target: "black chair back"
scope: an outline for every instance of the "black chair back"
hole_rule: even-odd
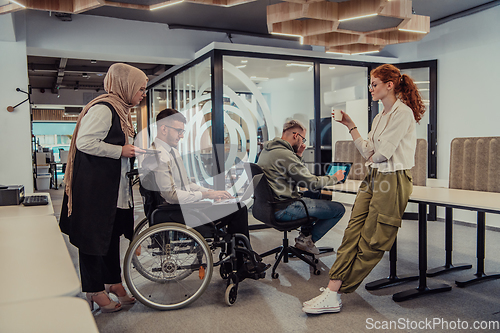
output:
[[[249,175],[252,176],[248,178],[252,178],[259,174],[263,174],[262,178],[255,188],[254,191],[254,205],[252,211],[254,217],[264,223],[272,225],[275,220],[274,215],[274,209],[271,203],[274,201],[273,193],[270,187],[269,187],[267,179],[260,166],[256,164],[252,163],[247,163],[246,170],[250,169]]]
[[[254,204],[252,209],[252,213],[254,217],[265,224],[270,226],[280,231],[289,231],[305,225],[309,225],[315,221],[315,218],[307,217],[290,221],[277,221],[274,216],[275,212],[278,208],[283,209],[284,205],[292,203],[296,201],[303,201],[299,199],[292,199],[285,201],[276,201],[272,190],[269,185],[267,178],[260,166],[254,163],[245,163],[245,169],[250,171],[252,177],[263,173],[263,177],[254,190]]]

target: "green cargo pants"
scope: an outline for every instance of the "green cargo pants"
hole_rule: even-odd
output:
[[[354,292],[365,278],[382,258],[385,251],[390,250],[396,238],[398,230],[401,225],[401,220],[413,188],[411,170],[401,170],[393,172],[383,173],[374,168],[370,168],[359,189],[355,202],[352,208],[351,217],[344,234],[341,246],[338,248],[336,260],[329,272],[330,279],[343,281],[339,292],[347,293]]]

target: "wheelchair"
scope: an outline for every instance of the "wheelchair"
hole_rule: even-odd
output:
[[[209,202],[198,202],[182,206],[182,212],[179,205],[165,204],[158,191],[146,190],[136,176],[135,183],[139,182],[141,194],[143,198],[146,216],[135,228],[134,237],[127,250],[123,266],[125,281],[130,291],[138,301],[149,307],[160,310],[169,310],[178,309],[189,305],[201,296],[208,286],[213,275],[214,267],[218,267],[221,278],[227,281],[224,296],[225,303],[230,306],[236,302],[239,283],[246,278],[259,279],[265,277],[265,270],[259,270],[261,258],[252,249],[246,236],[242,234],[228,234],[224,225],[219,221],[210,221],[202,211],[212,204]],[[183,214],[185,221],[196,220],[202,222],[198,227],[190,228],[183,224],[169,221],[168,215],[175,212]],[[237,256],[239,252],[247,261],[237,270]],[[138,175],[135,169],[128,177]],[[218,261],[213,260],[218,251]]]

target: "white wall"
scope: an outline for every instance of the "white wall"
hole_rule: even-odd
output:
[[[80,14],[72,16],[72,21],[64,22],[44,11],[27,11],[27,40],[28,54],[33,55],[114,61],[121,61],[166,64],[182,64],[194,58],[196,52],[212,42],[219,42],[228,41],[225,33],[199,31],[178,29],[170,30],[166,24],[153,23],[110,18]],[[311,49],[311,46],[300,46],[297,42],[293,41],[234,35],[233,42],[255,45],[264,45],[281,47]]]
[[[33,181],[31,153],[30,111],[28,102],[16,107],[13,112],[8,112],[5,108],[21,103],[28,95],[16,91],[16,87],[26,92],[28,85],[24,14],[17,15],[14,21],[16,25],[16,41],[0,41],[0,53],[2,57],[0,64],[0,71],[2,79],[0,81],[0,155],[2,159],[0,166],[0,184],[9,185],[24,185],[26,193],[33,193]],[[11,14],[0,15],[0,21],[11,20]]]
[[[431,32],[420,42],[408,44],[404,44],[388,47],[384,50],[396,55],[401,62],[438,59],[438,97],[437,112],[438,118],[437,177],[443,179],[449,179],[450,144],[453,138],[458,137],[491,136],[499,136],[500,110],[498,103],[498,96],[500,92],[500,67],[498,63],[500,58],[500,5],[487,10],[431,28]],[[476,220],[476,213],[458,211],[454,214],[455,219],[471,222]],[[500,226],[500,216],[488,214],[487,224],[491,225]],[[441,210],[440,215],[444,216]]]
[[[438,178],[448,178],[449,172],[449,153],[451,140],[456,137],[487,136],[498,136],[500,132],[498,125],[500,121],[500,108],[498,104],[497,97],[500,91],[500,68],[498,64],[500,53],[500,5],[490,9],[431,28],[431,33],[420,42],[387,47],[388,51],[397,56],[401,62],[434,59],[438,59],[438,103],[437,107],[438,121]]]

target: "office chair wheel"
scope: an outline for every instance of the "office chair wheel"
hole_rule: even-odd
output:
[[[279,277],[279,273],[275,273],[277,272],[273,273],[271,274],[273,275],[271,275],[273,279],[277,279]]]
[[[321,271],[319,269],[315,269],[313,273],[315,274],[313,275],[320,275]]]
[[[149,228],[142,232],[133,240],[128,249],[124,261],[124,276],[128,287],[134,297],[146,306],[161,310],[169,310],[181,308],[195,301],[206,289],[211,279],[213,271],[213,260],[210,248],[204,238],[196,231],[178,223],[162,223]]]
[[[142,231],[146,230],[149,226],[149,223],[147,218],[143,218],[137,225],[134,230],[133,238],[134,238],[139,235]]]
[[[233,305],[236,301],[237,297],[237,285],[236,285],[232,283],[227,286],[225,294],[225,303],[229,306]]]

